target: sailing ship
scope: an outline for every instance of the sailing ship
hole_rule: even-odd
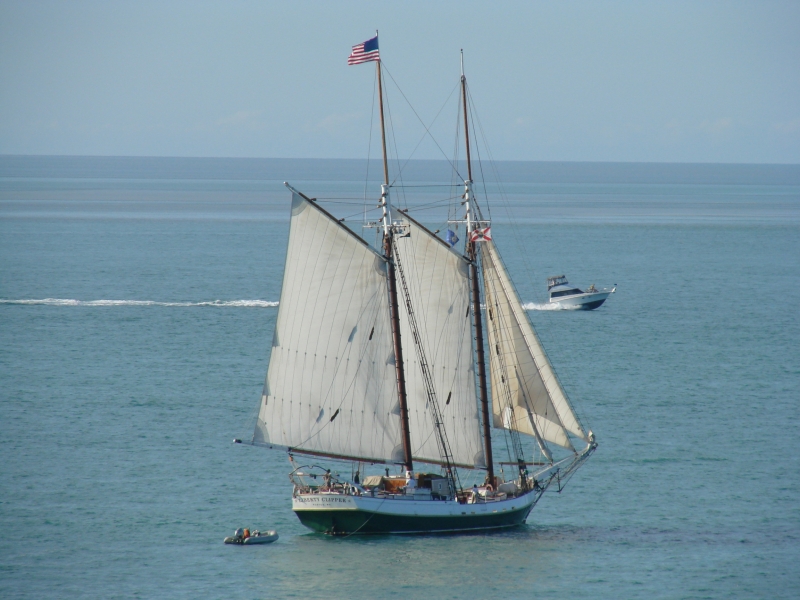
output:
[[[559,489],[596,448],[595,436],[581,425],[525,312],[473,192],[467,112],[467,90],[462,58],[461,91],[465,131],[467,175],[462,185],[467,237],[461,250],[392,205],[383,114],[383,90],[377,37],[355,47],[349,63],[376,61],[383,153],[383,182],[380,195],[382,245],[373,247],[316,201],[286,183],[292,197],[287,256],[269,364],[251,444],[287,450],[292,464],[292,508],[302,523],[314,531],[332,535],[453,532],[500,529],[522,524],[546,489]],[[494,460],[492,430],[506,436],[507,461]],[[312,462],[321,459],[353,465],[348,477]],[[471,487],[462,482],[479,474]],[[309,464],[299,464],[300,457],[310,457]]]

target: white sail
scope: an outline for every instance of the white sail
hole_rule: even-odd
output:
[[[587,436],[579,422],[549,362],[537,336],[530,323],[493,242],[482,242],[483,269],[486,303],[486,321],[492,392],[492,406],[495,426],[508,429],[513,427],[519,431],[534,436],[538,434],[545,441],[573,450],[568,433],[589,442]]]
[[[439,405],[443,415],[454,464],[471,467],[485,467],[485,457],[481,442],[473,363],[472,331],[469,311],[470,297],[468,262],[432,233],[411,219],[407,219],[408,235],[396,236],[396,247],[408,287],[416,320],[420,330]],[[413,341],[398,274],[398,292],[400,307],[401,338],[403,346],[412,454],[416,460],[438,462],[442,460],[437,443],[432,407],[428,405],[426,389]]]
[[[387,268],[385,260],[351,231],[314,203],[295,193],[292,199],[291,223],[282,290],[270,361],[253,442],[275,444],[318,454],[368,460],[402,462],[402,450],[387,287]]]

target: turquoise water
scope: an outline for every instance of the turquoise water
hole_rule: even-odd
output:
[[[309,195],[337,197],[326,206],[360,230],[364,181],[356,162],[0,158],[0,596],[12,597],[431,597],[794,598],[800,595],[800,407],[800,168],[702,165],[533,165],[507,164],[512,181],[491,205],[495,238],[543,342],[581,416],[596,433],[600,448],[561,494],[546,494],[522,529],[487,535],[331,539],[306,532],[291,512],[286,454],[232,444],[233,437],[246,437],[264,378],[280,290],[289,201],[278,171]],[[620,286],[604,307],[592,312],[543,310],[546,276],[564,273],[575,283]],[[279,529],[280,542],[264,547],[225,547],[220,540],[238,526]],[[407,188],[404,202],[413,207],[449,195],[449,190]],[[438,166],[420,163],[405,183],[432,180]],[[440,228],[447,209],[435,206],[416,215]]]

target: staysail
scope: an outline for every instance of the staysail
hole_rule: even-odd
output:
[[[292,199],[290,231],[283,282],[272,350],[253,441],[284,446],[300,451],[353,459],[393,462],[403,462],[399,420],[396,409],[398,403],[386,281],[386,260],[355,234],[312,201],[294,192]]]
[[[458,466],[486,468],[480,436],[480,424],[476,397],[470,312],[470,293],[467,261],[431,232],[405,214],[405,233],[397,236],[395,242],[399,261],[407,282],[415,316],[420,330],[439,405],[443,415],[453,462]],[[412,452],[415,459],[430,462],[440,462],[441,458],[437,443],[432,409],[429,405],[425,384],[414,348],[407,312],[400,308],[401,338],[403,342]]]
[[[488,335],[492,392],[492,406],[494,426],[518,431],[574,451],[569,434],[588,442],[588,438],[550,364],[537,336],[530,323],[493,242],[482,242],[483,269],[486,304],[486,324]]]

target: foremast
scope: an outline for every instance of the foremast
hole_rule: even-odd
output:
[[[476,243],[471,241],[472,233],[479,224],[473,215],[472,180],[466,89],[466,80],[463,67],[463,49],[461,55],[461,91],[463,107],[467,170],[468,176],[465,186],[465,201],[467,225],[466,251],[470,261],[470,272],[473,320],[476,337],[476,355],[479,385],[479,396],[481,411],[485,458],[487,467],[487,482],[495,484],[491,435],[490,410],[488,397],[483,334],[483,330],[478,272],[478,256],[479,250]]]
[[[413,471],[413,463],[410,436],[407,395],[404,369],[403,352],[400,331],[400,323],[397,293],[397,281],[395,263],[393,259],[393,240],[394,232],[393,228],[389,190],[388,160],[387,156],[381,70],[381,62],[378,58],[376,62],[382,143],[384,182],[381,187],[381,194],[380,205],[382,209],[382,217],[384,233],[383,240],[383,252],[388,264],[387,275],[387,283],[389,298],[391,325],[399,408],[400,412],[400,425],[404,467],[408,472]]]

